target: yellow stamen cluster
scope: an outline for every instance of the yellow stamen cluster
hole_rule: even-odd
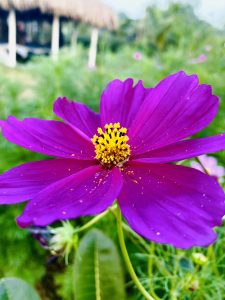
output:
[[[91,139],[95,147],[95,151],[96,155],[95,158],[100,161],[101,164],[108,168],[115,166],[122,166],[128,159],[130,155],[130,147],[127,143],[129,139],[127,135],[127,129],[123,127],[121,129],[120,123],[113,123],[115,124],[110,123],[105,125],[105,132],[100,128],[97,129],[99,135],[94,135],[92,139]]]

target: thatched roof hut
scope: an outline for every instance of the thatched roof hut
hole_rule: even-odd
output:
[[[116,28],[118,24],[117,17],[113,11],[110,7],[99,0],[0,0],[0,8],[6,10],[15,9],[19,11],[24,11],[32,9],[40,9],[44,13],[46,13],[69,18],[72,19],[79,20],[83,22],[99,28],[105,28],[111,30]]]
[[[105,4],[98,0],[53,0],[39,0],[40,5],[42,12],[47,12],[61,16],[64,16],[73,19],[79,20],[85,23],[87,23],[93,26],[101,28],[106,28],[110,30],[117,28],[117,17],[109,6]]]
[[[93,27],[91,37],[91,42],[89,54],[89,67],[95,67],[98,37],[98,28],[103,28],[111,30],[116,29],[118,25],[117,17],[109,6],[105,4],[100,0],[0,0],[0,11],[2,10],[6,12],[8,11],[8,50],[12,67],[16,64],[16,52],[18,47],[16,43],[16,25],[18,14],[24,14],[30,17],[32,11],[38,11],[39,16],[51,16],[52,24],[52,36],[51,53],[56,58],[59,48],[60,17],[72,20],[77,20],[90,25]],[[38,19],[36,15],[36,21],[40,21]]]
[[[20,11],[28,10],[33,9],[38,7],[38,0],[0,0],[0,8],[7,11],[13,8]]]

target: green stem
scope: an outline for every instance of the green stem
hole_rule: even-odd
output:
[[[76,234],[81,232],[85,230],[90,228],[91,227],[101,219],[106,216],[109,212],[109,210],[107,210],[93,218],[88,222],[79,228],[75,229],[74,233]],[[117,207],[115,206],[114,206],[109,209],[112,210],[113,210]]]
[[[207,256],[212,258],[213,259],[215,258],[214,249],[213,251],[213,247],[214,246],[210,245],[207,250]],[[196,160],[200,165],[206,174],[210,175],[210,172],[207,170],[198,157],[195,157]],[[218,275],[218,271],[217,268],[214,268],[215,273]]]
[[[171,299],[173,300],[177,300],[177,298],[178,300],[176,291],[177,285],[177,277],[180,275],[178,274],[179,268],[179,264],[178,259],[176,259],[175,258],[174,263],[175,264],[173,270],[174,276],[171,277],[171,286],[170,291]],[[174,252],[175,250],[174,256],[177,258],[179,257],[179,253],[177,249],[175,247]]]
[[[195,157],[195,160],[199,163],[197,164],[201,164],[200,165],[206,174],[210,175],[209,171],[207,170],[198,157]]]
[[[140,244],[145,252],[145,253],[149,253],[149,246],[141,236],[140,236],[131,229],[126,223],[122,222],[122,226],[125,231],[130,234],[130,238],[132,236],[136,239],[137,239]],[[155,264],[160,271],[164,276],[171,276],[170,272],[166,269],[158,259],[156,255],[154,258],[154,260]],[[115,211],[115,208],[114,206],[112,211],[110,207],[109,209],[110,211],[115,218],[116,219],[117,219],[117,215]],[[156,298],[155,295],[154,297]]]
[[[149,247],[147,243],[136,233],[126,224],[123,222],[122,221],[122,226],[124,230],[131,234],[134,238],[136,238],[143,248],[143,251],[144,249],[147,254],[149,251]],[[115,218],[117,221],[117,213],[115,211],[115,206],[111,208],[109,208],[109,209],[112,214]]]
[[[207,256],[211,263],[212,263],[212,267],[214,272],[217,276],[220,276],[219,270],[218,270],[216,262],[215,264],[216,260],[216,256],[214,250],[213,245],[210,245],[207,250]]]
[[[128,254],[128,253],[124,239],[123,229],[122,222],[122,218],[119,206],[117,206],[117,222],[118,234],[119,242],[121,249],[122,254],[124,258],[127,268],[133,281],[136,285],[136,286],[144,297],[148,300],[155,300],[145,289],[139,280],[134,270]]]
[[[215,259],[215,254],[213,248],[213,247],[214,246],[210,245],[207,250],[207,256],[211,258],[211,259]],[[196,160],[200,165],[206,174],[210,175],[210,172],[207,170],[198,157],[195,157]],[[218,276],[219,274],[218,270],[215,264],[213,265],[215,265],[214,271]]]
[[[148,269],[149,285],[149,289],[151,293],[154,297],[156,300],[160,300],[159,299],[154,290],[154,287],[152,282],[151,279],[153,276],[153,261],[154,255],[155,245],[156,244],[152,243],[151,242],[149,250],[148,263]]]

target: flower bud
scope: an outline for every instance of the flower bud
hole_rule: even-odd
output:
[[[199,289],[199,280],[197,279],[192,279],[189,284],[189,290],[191,291],[195,291]]]
[[[52,235],[52,238],[50,239],[49,246],[50,249],[53,254],[61,255],[66,258],[65,259],[66,263],[68,263],[68,259],[69,255],[72,250],[77,248],[78,242],[78,237],[76,233],[75,235],[75,230],[71,223],[67,221],[68,222],[62,222],[62,226],[57,228],[50,228],[50,231]]]
[[[195,264],[196,263],[198,265],[202,266],[206,264],[208,260],[208,258],[203,254],[199,252],[194,253],[192,254],[192,258]]]

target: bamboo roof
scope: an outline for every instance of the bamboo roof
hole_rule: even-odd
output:
[[[10,8],[14,8],[18,10],[27,10],[35,8],[39,7],[38,6],[38,0],[0,0],[0,8],[1,8],[5,10],[9,10]]]
[[[7,10],[11,8],[15,8],[17,10],[24,11],[37,8],[41,10],[43,13],[54,14],[59,16],[66,17],[84,22],[100,28],[106,28],[111,30],[116,28],[118,24],[116,15],[111,8],[100,0],[0,0],[0,8]]]

